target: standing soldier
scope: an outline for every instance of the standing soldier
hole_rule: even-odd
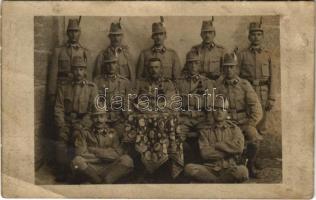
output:
[[[52,64],[49,70],[48,85],[48,94],[52,104],[55,102],[55,97],[57,90],[59,84],[63,84],[65,82],[69,79],[71,79],[71,62],[75,56],[79,56],[83,58],[87,63],[88,55],[88,50],[79,44],[79,40],[81,32],[79,25],[80,23],[80,18],[78,19],[69,19],[67,30],[68,39],[67,43],[55,49],[52,60]],[[89,72],[89,70],[86,71]]]
[[[275,99],[274,90],[274,80],[275,76],[273,73],[273,66],[270,52],[262,47],[262,42],[264,34],[262,27],[262,17],[259,23],[254,22],[250,23],[249,30],[249,34],[248,38],[250,42],[250,46],[246,49],[240,52],[239,59],[240,77],[245,79],[249,81],[255,90],[260,100],[264,114],[264,115],[257,127],[260,133],[264,135],[267,131],[266,122],[266,111],[270,111],[274,104]]]
[[[161,22],[155,23],[152,24],[152,38],[154,42],[154,46],[148,49],[142,51],[139,57],[138,62],[136,75],[137,79],[144,78],[149,78],[149,73],[147,68],[149,60],[153,57],[157,57],[161,60],[162,66],[163,77],[168,78],[174,80],[180,75],[181,67],[178,55],[175,50],[165,47],[164,43],[167,36],[163,17],[161,17]]]
[[[250,177],[256,178],[255,161],[259,146],[259,142],[262,138],[257,131],[256,127],[258,123],[262,117],[262,109],[257,95],[252,87],[248,81],[239,77],[236,69],[238,64],[237,57],[234,53],[232,54],[225,54],[223,64],[223,69],[224,75],[223,80],[219,80],[217,83],[217,92],[227,97],[229,101],[229,116],[242,130],[246,140],[247,144],[246,155],[248,159],[248,163],[247,165],[249,172]]]
[[[94,104],[94,100],[97,94],[97,89],[94,83],[90,82],[85,79],[87,66],[86,63],[82,57],[77,56],[73,58],[71,67],[73,79],[59,85],[56,98],[55,111],[54,113],[56,125],[58,132],[58,136],[56,157],[59,167],[59,171],[57,179],[61,181],[65,178],[69,164],[69,154],[71,157],[71,151],[72,141],[73,137],[77,131],[83,128],[91,126],[90,116],[89,115]]]
[[[98,55],[95,68],[93,74],[94,78],[105,73],[102,71],[105,57],[109,54],[114,55],[116,55],[118,60],[118,65],[117,74],[118,74],[128,79],[133,82],[135,78],[134,75],[135,72],[130,59],[130,55],[129,51],[128,46],[122,44],[123,36],[123,32],[121,24],[121,18],[120,18],[118,23],[111,23],[110,30],[108,36],[110,40],[110,45]]]
[[[131,89],[131,84],[129,80],[125,77],[117,73],[119,68],[118,63],[119,59],[113,54],[107,54],[103,59],[103,63],[102,68],[103,74],[95,78],[94,81],[97,86],[100,95],[105,95],[106,101],[107,110],[109,111],[109,115],[108,122],[111,126],[113,128],[118,132],[119,136],[121,136],[125,128],[124,125],[125,117],[123,109],[126,110],[126,98]],[[123,98],[122,104],[115,104],[112,102],[112,98],[116,98],[115,95],[119,95]]]
[[[244,137],[239,127],[230,121],[226,119],[227,117],[228,102],[220,100],[218,97],[215,101],[213,114],[215,122],[210,128],[202,130],[199,139],[199,146],[201,154],[205,163],[203,164],[187,164],[185,167],[185,174],[194,179],[201,182],[226,183],[242,182],[248,180],[248,169],[243,165],[238,165],[236,161],[236,157],[239,157],[243,151],[244,145]]]
[[[181,130],[186,136],[186,142],[184,148],[185,152],[184,155],[185,159],[185,163],[192,162],[198,162],[199,158],[198,138],[200,129],[206,124],[208,116],[205,109],[205,100],[203,95],[206,90],[211,91],[213,90],[214,81],[210,80],[204,76],[199,73],[200,62],[199,55],[192,51],[187,54],[186,59],[186,70],[182,76],[177,82],[177,88],[180,95],[182,96],[183,102],[182,106],[185,111],[181,112],[180,113]],[[192,97],[187,95],[192,95]],[[197,97],[193,95],[197,95],[198,99]]]
[[[106,124],[107,119],[105,110],[99,110],[96,106],[92,115],[93,125],[90,129],[81,131],[77,136],[75,140],[75,158],[72,160],[71,167],[75,175],[79,176],[80,174],[87,178],[89,182],[97,184],[104,183],[113,183],[115,182],[132,171],[133,167],[133,160],[128,155],[124,155],[121,147],[120,146],[119,137],[117,133],[114,129],[109,128]]]
[[[199,70],[201,74],[211,79],[211,80],[215,80],[219,78],[221,74],[222,70],[221,69],[222,58],[224,54],[225,49],[221,45],[214,43],[214,39],[216,35],[215,27],[213,26],[214,18],[212,16],[212,20],[204,21],[202,23],[201,33],[202,43],[192,47],[191,51],[195,51],[200,57],[201,66],[200,70]]]

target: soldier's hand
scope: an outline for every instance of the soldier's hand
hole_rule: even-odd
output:
[[[274,105],[275,101],[270,99],[269,98],[266,105],[266,109],[265,107],[266,111],[271,111]]]

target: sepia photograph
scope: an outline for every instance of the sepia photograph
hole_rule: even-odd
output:
[[[279,15],[272,16],[184,16],[127,17],[123,16],[96,17],[86,16],[34,16],[34,72],[36,121],[35,122],[35,162],[36,184],[88,184],[179,183],[282,183],[282,143],[280,105],[280,38]]]
[[[5,1],[2,6],[1,83],[1,195],[7,198],[70,198],[195,199],[257,199],[311,199],[314,194],[314,103],[315,99],[314,76],[315,35],[314,3],[308,2],[167,1]]]

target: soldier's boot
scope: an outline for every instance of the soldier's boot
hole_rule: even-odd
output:
[[[131,172],[134,166],[133,160],[127,155],[124,155],[120,157],[120,159],[117,164],[114,165],[110,167],[107,171],[108,171],[104,179],[104,182],[109,184],[113,183],[117,181],[121,178],[125,176]]]
[[[254,178],[258,178],[258,175],[257,171],[255,167],[256,157],[258,149],[258,145],[253,143],[249,143],[247,146],[247,159],[248,157],[247,167],[249,171],[249,177]]]
[[[94,184],[101,184],[102,182],[102,180],[94,169],[90,166],[89,166],[85,169],[80,171],[86,176],[84,177],[87,177],[89,181],[90,182]]]
[[[58,164],[57,172],[55,181],[56,180],[58,182],[64,182],[67,180],[67,176],[69,172],[69,168],[68,166],[69,164],[67,147],[65,143],[63,142],[58,142],[56,148],[56,160]]]

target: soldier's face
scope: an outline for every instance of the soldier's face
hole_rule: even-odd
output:
[[[212,43],[215,37],[215,32],[213,31],[203,31],[202,33],[201,31],[201,36],[203,40],[204,43]]]
[[[227,65],[229,66],[224,66],[223,68],[225,77],[229,79],[235,78],[236,74],[236,66],[234,65]]]
[[[263,32],[261,31],[254,31],[250,33],[249,32],[249,37],[248,37],[250,42],[251,42],[252,45],[260,45],[262,43],[263,37]]]
[[[80,33],[80,30],[68,30],[67,32],[68,38],[71,43],[75,43],[79,41],[81,31]]]
[[[225,110],[222,108],[217,107],[213,112],[213,116],[215,121],[217,122],[221,122],[227,119],[227,114],[228,116],[227,110]]]
[[[115,74],[117,71],[118,66],[117,62],[112,62],[110,63],[106,63],[105,67],[107,75],[108,74]]]
[[[73,67],[73,72],[75,80],[79,81],[80,80],[84,79],[86,71],[87,70],[83,67],[75,67],[74,69]]]
[[[122,34],[113,34],[109,35],[109,36],[111,43],[112,46],[120,46],[122,42],[123,36]]]
[[[95,126],[98,127],[102,127],[105,123],[107,120],[106,114],[99,114],[94,116],[93,117],[93,121]]]
[[[199,73],[200,66],[200,62],[198,61],[190,61],[186,64],[188,65],[188,70],[189,68],[190,73],[194,75]]]
[[[154,41],[155,46],[159,46],[163,45],[166,38],[166,34],[164,33],[156,33],[152,35],[152,38]]]
[[[161,63],[158,61],[152,61],[154,62],[150,62],[149,65],[149,72],[152,78],[156,78],[160,77],[161,73]]]

